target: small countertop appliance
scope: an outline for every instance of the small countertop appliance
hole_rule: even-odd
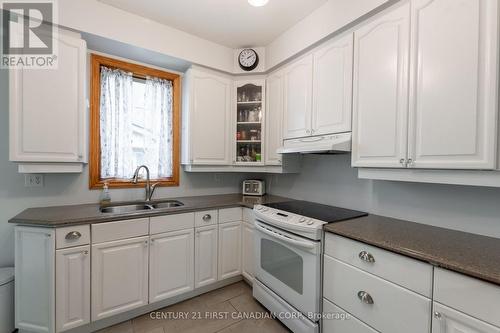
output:
[[[266,195],[265,194],[265,181],[261,180],[244,180],[243,182],[242,191],[243,195],[260,196]]]

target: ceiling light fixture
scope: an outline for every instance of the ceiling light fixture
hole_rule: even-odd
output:
[[[270,0],[248,0],[248,3],[253,6],[256,7],[260,7],[265,6],[268,2]]]

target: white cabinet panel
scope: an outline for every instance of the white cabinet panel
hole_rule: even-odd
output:
[[[198,165],[230,165],[230,157],[231,99],[232,84],[230,78],[210,72],[197,69],[191,69],[188,73],[189,88],[188,92],[190,95],[189,104],[184,106],[188,108],[188,116],[182,120],[187,122],[187,129],[188,133],[184,140],[188,140],[189,154],[187,159],[183,163]]]
[[[56,331],[61,332],[86,324],[90,323],[90,296],[91,292],[90,287],[90,246],[81,246],[62,250],[57,250],[56,255]]]
[[[16,227],[15,232],[15,318],[16,328],[22,331],[26,331],[36,333],[50,333],[54,332],[55,304],[55,279],[54,275],[55,269],[55,234],[54,229],[20,227]]]
[[[408,78],[409,50],[409,28],[410,6],[408,3],[396,9],[391,11],[355,31],[354,50],[353,124],[352,165],[356,167],[401,167],[405,164],[399,162],[405,159],[407,155]]]
[[[129,239],[98,244],[92,246],[92,320],[94,321],[143,306],[148,304],[148,270],[149,244],[148,237],[139,237],[137,238]]]
[[[217,268],[218,244],[218,225],[211,225],[211,226],[196,228],[195,231],[195,288],[197,288],[214,283],[218,280],[217,274],[218,270]]]
[[[313,98],[312,121],[312,135],[319,135],[346,132],[351,131],[351,123],[352,83],[353,34],[351,33],[343,37],[327,44],[314,53]]]
[[[84,40],[68,34],[61,31],[57,37],[58,49],[58,68],[53,70],[17,69],[10,71],[10,160],[18,162],[64,162],[77,163],[86,162],[86,117],[85,85],[86,79],[86,44]]]
[[[329,318],[322,319],[323,327],[322,333],[378,333],[370,327],[351,315],[347,313],[326,299],[323,299],[323,313],[330,315],[337,315],[342,316],[341,318],[335,317],[333,319]]]
[[[242,237],[241,241],[242,257],[242,265],[241,263],[242,271],[242,275],[250,281],[253,281],[254,271],[254,228],[253,224],[244,222],[242,224]]]
[[[408,166],[422,168],[477,169],[491,169],[495,167],[497,96],[497,86],[498,67],[497,63],[498,43],[498,0],[413,0],[411,18],[412,26],[411,67],[410,81],[409,156],[413,162]]]
[[[241,222],[239,221],[219,225],[219,253],[218,278],[220,280],[236,276],[241,274]]]
[[[309,136],[311,132],[312,91],[313,55],[308,55],[287,66],[283,71],[284,79],[284,125],[285,129],[284,134],[284,138],[288,139]]]
[[[433,310],[432,333],[500,333],[500,328],[488,324],[477,319],[435,302],[433,304]]]
[[[194,286],[194,229],[188,229],[186,230],[177,231],[156,235],[151,237],[150,253],[149,299],[150,303],[158,301],[193,290]]]
[[[266,82],[267,88],[267,95],[266,134],[265,165],[282,165],[282,156],[276,152],[283,144],[283,76],[282,72],[277,72],[272,74],[268,77]]]

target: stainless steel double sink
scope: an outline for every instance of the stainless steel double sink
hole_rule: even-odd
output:
[[[101,213],[110,213],[117,214],[134,212],[141,211],[145,211],[159,209],[166,209],[184,206],[182,202],[175,200],[164,200],[166,201],[143,202],[132,204],[127,204],[113,205],[105,206],[100,208]]]

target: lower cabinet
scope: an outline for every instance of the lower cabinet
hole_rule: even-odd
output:
[[[195,228],[195,288],[197,288],[212,284],[218,280],[217,274],[218,240],[218,227],[216,224],[210,226]]]
[[[151,303],[165,299],[190,291],[194,289],[194,228],[177,231],[151,236],[150,249],[149,299],[150,304]]]
[[[90,323],[90,245],[58,250],[56,252],[56,273],[56,331],[61,332],[86,324]]]
[[[219,254],[218,275],[218,279],[220,280],[236,276],[241,275],[241,231],[242,229],[240,220],[236,222],[232,222],[219,225]]]
[[[242,274],[245,278],[251,282],[253,281],[254,271],[254,227],[252,223],[242,222],[242,242],[241,246],[242,252]]]
[[[92,245],[92,320],[94,321],[143,306],[148,304],[148,278],[149,236],[116,241]]]
[[[433,308],[432,333],[500,333],[500,328],[491,325],[487,323],[450,308],[435,302],[433,304]]]
[[[323,324],[322,332],[325,333],[378,333],[376,331],[356,318],[347,313],[326,299],[323,299],[323,313],[330,317],[325,317],[322,322]]]

